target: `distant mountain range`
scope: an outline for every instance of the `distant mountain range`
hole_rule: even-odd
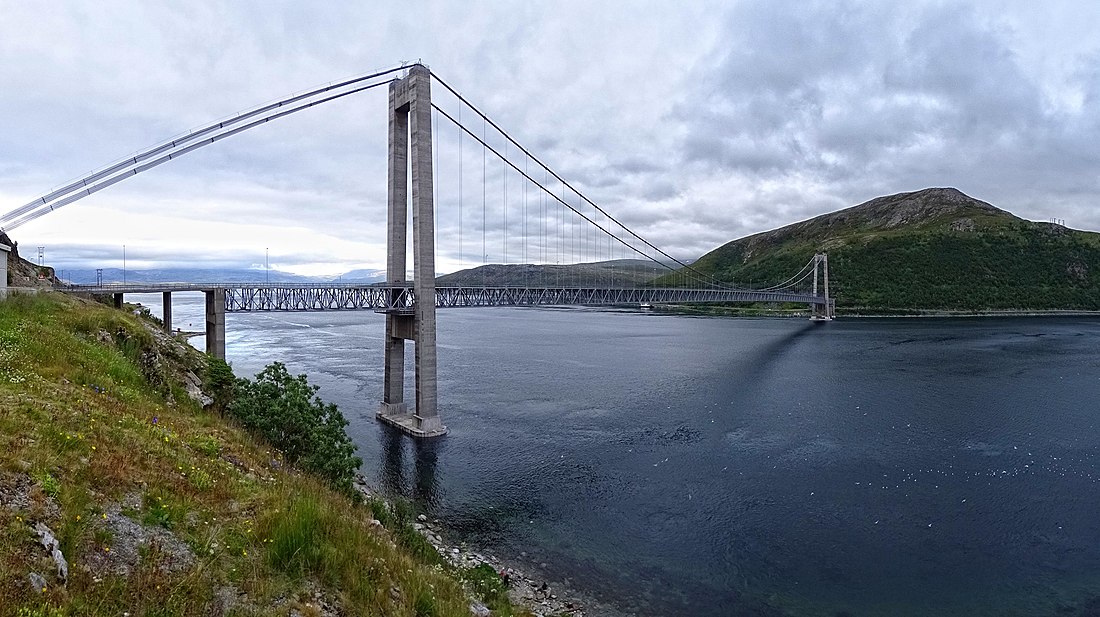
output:
[[[646,283],[669,270],[648,260],[621,259],[608,261],[564,265],[524,264],[489,264],[437,277],[437,285],[456,286],[511,286],[518,285],[541,286],[634,286]]]
[[[212,283],[262,283],[266,281],[294,283],[348,283],[367,284],[385,281],[385,272],[376,270],[354,270],[337,277],[310,277],[274,270],[269,271],[253,269],[221,269],[175,268],[140,270],[105,268],[102,272],[102,283],[164,283],[175,282]],[[93,269],[59,269],[56,274],[63,280],[78,284],[93,284],[97,282],[97,271]]]
[[[669,270],[650,261],[625,259],[601,262],[559,265],[523,264],[492,264],[468,269],[437,277],[437,285],[472,285],[506,286],[511,285],[555,286],[564,285],[602,285],[631,286],[645,283]],[[124,271],[113,267],[102,270],[102,283],[158,283],[181,282],[206,283],[256,283],[271,282],[328,284],[335,283],[373,284],[386,281],[385,270],[353,270],[337,277],[313,277],[272,270],[175,268]],[[57,270],[58,278],[77,284],[92,284],[97,282],[97,271],[92,269]]]

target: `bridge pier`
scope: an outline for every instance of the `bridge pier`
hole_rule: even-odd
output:
[[[6,297],[8,286],[8,255],[12,248],[0,241],[0,299],[4,299]]]
[[[124,293],[118,292],[113,294],[113,304],[114,308],[119,309],[123,308],[124,297]]]
[[[430,72],[423,65],[414,65],[406,78],[391,83],[389,88],[388,217],[387,281],[390,286],[403,286],[406,282],[407,221],[410,185],[413,223],[413,287],[416,300],[411,310],[393,308],[387,311],[386,330],[384,394],[377,415],[378,419],[416,437],[434,437],[447,433],[438,412],[437,382],[435,279],[434,256],[435,252],[430,81]],[[404,398],[405,340],[414,341],[415,409],[410,414]],[[394,306],[396,290],[391,290],[390,306]]]
[[[225,360],[225,302],[226,290],[219,288],[204,291],[205,299],[205,312],[206,350],[209,355],[217,359]]]
[[[163,327],[165,331],[170,333],[172,330],[172,296],[171,292],[162,292],[162,315]]]

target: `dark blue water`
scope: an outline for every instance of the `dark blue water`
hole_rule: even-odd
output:
[[[462,309],[440,312],[440,396],[448,437],[420,446],[377,425],[373,418],[381,390],[382,318],[370,313],[309,313],[229,316],[228,354],[238,374],[252,374],[274,359],[310,376],[350,419],[368,478],[393,492],[418,499],[460,538],[545,566],[547,576],[644,615],[1001,615],[1069,615],[1100,592],[1100,433],[1096,430],[1100,395],[1100,321],[1085,319],[844,320],[818,326],[795,320],[736,320],[583,310]]]

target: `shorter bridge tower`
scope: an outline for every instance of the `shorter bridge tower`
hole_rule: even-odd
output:
[[[400,293],[394,287],[408,286],[406,279],[407,222],[410,192],[413,224],[413,287],[415,302],[411,309],[397,306],[396,298],[391,298],[386,315],[384,392],[377,418],[415,437],[434,437],[447,433],[438,413],[437,390],[435,259],[430,72],[425,66],[418,64],[411,67],[406,78],[392,82],[389,87],[388,234],[387,279],[391,295]],[[415,357],[415,408],[410,412],[404,398],[405,340],[413,340]]]
[[[834,319],[834,305],[829,293],[829,274],[827,253],[819,253],[814,256],[813,288],[812,293],[815,298],[819,298],[823,301],[811,303],[811,321],[828,321]],[[821,278],[823,294],[819,295],[819,273]]]

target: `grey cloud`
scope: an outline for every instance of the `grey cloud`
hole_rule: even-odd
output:
[[[1031,29],[1028,11],[1064,11],[992,4],[819,2],[651,3],[641,9],[572,1],[544,5],[470,7],[430,1],[415,21],[404,8],[373,4],[272,7],[259,2],[132,7],[124,3],[73,4],[42,14],[13,4],[0,25],[0,116],[11,119],[0,136],[0,193],[22,203],[66,179],[185,129],[311,85],[419,56],[539,156],[621,220],[684,258],[730,240],[882,194],[932,185],[951,185],[1028,217],[1060,216],[1083,227],[1099,228],[1100,54],[1095,43],[1062,44],[1053,32]],[[385,213],[385,95],[378,91],[344,99],[221,142],[104,192],[95,202],[173,213],[183,218],[257,225],[257,233],[300,227],[361,247],[364,261],[380,261]],[[440,251],[456,253],[458,175],[454,127],[437,118]],[[463,199],[468,225],[480,214],[480,158],[467,137]],[[498,173],[491,165],[485,181],[490,236],[503,232]],[[1073,13],[1043,23],[1098,20],[1098,15],[1075,6]],[[72,220],[58,212],[30,231],[43,234]],[[453,114],[456,102],[439,86],[435,98]],[[301,246],[301,257],[325,261],[324,251]],[[1044,67],[1066,65],[1052,82]],[[509,234],[516,233],[516,215],[510,214]]]

